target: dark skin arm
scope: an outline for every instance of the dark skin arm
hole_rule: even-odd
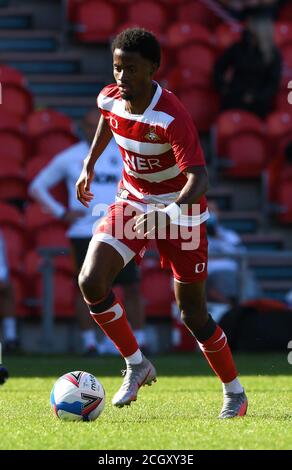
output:
[[[97,160],[105,149],[112,137],[112,133],[106,121],[102,115],[101,115],[98,123],[97,130],[87,157],[85,158],[82,171],[76,183],[76,197],[85,207],[89,207],[89,203],[93,197],[93,193],[90,192],[90,186],[94,176],[94,166]]]
[[[176,201],[175,202],[179,205],[190,206],[193,204],[197,203],[206,192],[208,188],[208,175],[206,167],[202,166],[194,166],[186,169],[183,173],[187,176],[187,181],[185,185],[182,189]],[[152,211],[136,217],[135,227],[139,235],[143,230],[145,238],[149,234],[157,230],[158,219],[156,216],[157,211]],[[166,213],[165,222],[165,226],[170,225],[171,221],[168,215]],[[145,232],[146,225],[149,229]]]

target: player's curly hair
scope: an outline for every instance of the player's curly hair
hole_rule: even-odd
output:
[[[138,52],[144,58],[149,60],[153,63],[159,67],[161,58],[161,54],[160,45],[158,41],[154,35],[150,32],[142,28],[128,28],[115,37],[112,43],[112,54],[115,49],[121,49],[128,52]]]

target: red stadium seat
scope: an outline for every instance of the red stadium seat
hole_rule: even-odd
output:
[[[191,67],[195,69],[199,70],[207,74],[212,74],[214,67],[215,58],[213,50],[209,47],[201,44],[190,44],[181,48],[177,52],[177,60],[180,67]]]
[[[76,15],[76,35],[79,40],[84,42],[99,41],[99,42],[108,41],[115,32],[118,23],[118,19],[115,8],[108,2],[96,0],[85,0],[77,6]]]
[[[208,132],[214,121],[218,113],[219,107],[219,100],[217,95],[211,90],[206,90],[198,88],[191,88],[191,89],[182,91],[179,96],[183,104],[189,112],[199,132]]]
[[[278,203],[282,209],[279,213],[277,218],[280,223],[287,224],[292,224],[292,165],[286,165],[283,169],[281,173],[279,178],[278,197]]]
[[[27,293],[26,284],[26,278],[21,270],[12,268],[11,271],[11,276],[14,294],[16,305],[16,313],[18,318],[25,317],[30,314],[30,310],[26,304]]]
[[[259,177],[261,172],[267,163],[267,152],[265,138],[264,127],[262,122],[257,116],[247,112],[238,110],[222,112],[217,121],[216,132],[217,143],[216,141],[217,150],[217,154],[221,161],[225,166],[225,175],[230,177],[249,178]]]
[[[283,72],[284,76],[290,79],[292,79],[292,42],[288,44],[287,44],[281,48],[281,50],[283,61]]]
[[[54,156],[69,147],[75,144],[78,140],[74,134],[61,130],[54,130],[56,131],[47,132],[38,137],[34,139],[33,143],[34,147],[34,153],[40,154]]]
[[[287,89],[285,90],[281,90],[277,95],[275,101],[275,109],[277,112],[286,113],[291,113],[291,104],[288,102],[287,97]]]
[[[291,2],[287,2],[286,4],[281,7],[279,14],[279,21],[287,22],[286,21],[292,22],[292,6]]]
[[[176,22],[170,25],[167,31],[167,42],[168,46],[173,47],[180,47],[186,45],[190,43],[196,43],[211,46],[213,45],[213,39],[209,31],[201,25],[187,21],[182,22]]]
[[[21,228],[23,224],[23,217],[20,211],[14,206],[13,205],[2,202],[0,202],[0,226],[5,225],[3,224],[15,226],[19,228]]]
[[[2,202],[0,202],[0,230],[4,236],[7,248],[8,254],[9,267],[11,268],[18,269],[20,265],[20,260],[23,255],[24,245],[24,237],[23,233],[24,231],[23,227],[24,227],[23,217],[20,211],[13,206]],[[15,246],[14,245],[15,242],[17,242]]]
[[[27,181],[27,182],[31,182],[42,169],[49,164],[49,163],[52,159],[52,156],[48,155],[36,155],[28,161],[25,168],[25,173]]]
[[[23,132],[24,126],[21,117],[14,114],[8,113],[7,110],[2,110],[0,105],[0,130],[8,130],[18,132]]]
[[[176,93],[186,89],[195,88],[199,88],[208,89],[212,88],[212,83],[211,74],[195,68],[185,66],[185,67],[174,68],[168,73],[166,78],[163,82],[163,86],[168,89]]]
[[[217,120],[216,125],[216,147],[218,155],[222,155],[226,154],[226,146],[228,139],[234,135],[242,133],[246,133],[254,131],[260,134],[264,131],[264,126],[261,120],[255,115],[246,111],[238,110],[229,110],[221,113]]]
[[[240,39],[241,35],[241,30],[236,27],[236,25],[233,29],[229,24],[223,23],[216,28],[215,35],[216,46],[218,50],[219,53],[223,51],[225,49],[229,47]]]
[[[76,288],[75,287],[76,283],[71,260],[69,256],[58,256],[53,259],[54,269],[53,283],[54,289],[54,309],[57,316],[61,316],[70,317],[74,311],[74,301]],[[33,309],[35,314],[41,314],[41,301],[43,298],[43,282],[41,270],[43,259],[35,250],[31,250],[26,254],[24,262],[24,268],[29,284],[27,288],[27,296],[37,300],[37,308]],[[67,295],[63,295],[65,291]]]
[[[288,22],[286,21],[284,22],[276,22],[274,26],[274,37],[276,45],[281,48],[286,45],[288,44],[292,44],[292,22]]]
[[[190,21],[201,24],[210,29],[214,28],[220,23],[220,19],[205,5],[200,1],[195,2],[192,0],[178,6],[178,10],[177,14],[179,21]]]
[[[9,265],[11,268],[18,269],[22,268],[23,257],[25,252],[26,244],[24,229],[23,225],[18,225],[7,223],[1,223],[1,232],[5,240],[6,247],[7,251]]]
[[[0,200],[6,200],[19,199],[24,200],[27,196],[27,185],[23,170],[18,163],[13,160],[5,159],[1,165],[0,170]]]
[[[24,134],[16,130],[6,130],[0,128],[0,141],[1,157],[1,161],[7,159],[12,160],[21,164],[24,162],[28,155],[29,151],[28,143],[26,138]]]
[[[167,22],[167,16],[166,11],[162,5],[156,2],[149,0],[141,1],[137,2],[133,2],[128,8],[128,14],[127,21],[133,23],[137,26],[146,28],[158,34],[162,32],[166,26]]]
[[[8,84],[4,83],[2,87],[2,98],[1,109],[3,106],[3,110],[21,117],[21,118],[25,118],[31,111],[33,106],[33,99],[31,94],[28,90],[21,86],[14,84]]]
[[[240,178],[258,178],[265,167],[267,163],[267,148],[266,148],[264,136],[251,132],[249,133],[237,134],[229,139],[227,145],[227,151],[226,156],[228,160],[228,165],[224,172],[225,175],[229,177]]]
[[[52,215],[47,212],[37,203],[32,203],[27,206],[25,213],[25,223],[31,243],[34,244],[46,246],[68,246],[68,243],[65,234],[67,227],[65,223],[57,219]]]
[[[292,112],[289,113],[285,112],[274,112],[268,116],[267,121],[267,132],[269,139],[271,152],[273,155],[277,155],[282,154],[285,147],[291,140],[292,130]]]
[[[156,269],[143,270],[141,282],[141,290],[144,301],[145,314],[147,318],[160,317],[170,317],[171,311],[171,306],[173,299],[173,292],[171,287],[172,279],[171,274],[158,268]]]
[[[16,69],[6,65],[2,64],[0,66],[0,83],[5,84],[13,84],[21,87],[25,87],[26,85],[26,80],[22,73],[20,72]]]
[[[54,110],[50,109],[44,109],[42,110],[36,111],[30,114],[27,120],[27,130],[28,134],[31,138],[35,138],[40,136],[47,132],[50,132],[54,130],[62,130],[66,132],[73,133],[74,131],[74,125],[70,117],[64,114]]]

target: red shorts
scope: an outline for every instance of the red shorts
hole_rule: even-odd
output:
[[[156,242],[160,255],[160,259],[162,268],[171,268],[174,278],[178,281],[184,283],[206,280],[207,276],[208,250],[208,244],[206,232],[206,224],[202,223],[194,227],[182,227],[172,224],[166,229],[164,234],[155,237]],[[103,241],[113,246],[122,256],[126,265],[134,256],[138,262],[142,258],[150,240],[140,237],[139,239],[133,228],[134,223],[133,217],[142,213],[142,211],[126,203],[117,202],[110,206],[108,213],[100,222],[96,228],[93,236],[92,241],[96,240]]]

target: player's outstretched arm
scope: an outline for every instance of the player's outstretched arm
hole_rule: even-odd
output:
[[[112,137],[112,133],[106,121],[102,114],[100,117],[95,135],[87,157],[85,158],[82,171],[76,183],[76,197],[85,207],[89,207],[89,203],[93,197],[93,195],[90,191],[90,187],[94,174],[94,166],[98,158],[102,154]]]

